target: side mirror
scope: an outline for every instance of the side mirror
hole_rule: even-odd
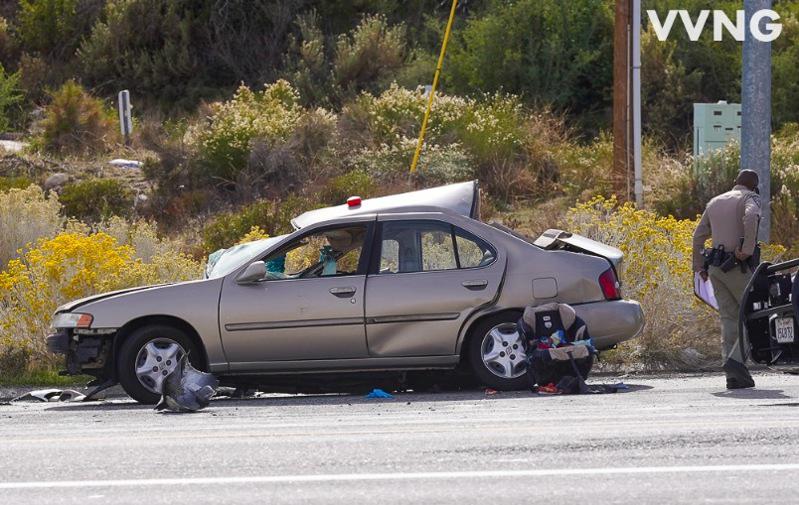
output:
[[[266,267],[264,261],[257,261],[248,265],[246,269],[235,279],[238,284],[254,284],[264,279],[266,275]]]

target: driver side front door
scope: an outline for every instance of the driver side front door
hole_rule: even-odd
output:
[[[223,344],[232,370],[256,370],[279,369],[291,361],[360,358],[368,356],[366,341],[364,314],[365,271],[367,262],[365,245],[371,235],[372,222],[316,230],[302,235],[265,258],[268,269],[283,264],[283,272],[270,272],[266,280],[250,285],[238,285],[232,275],[224,280],[220,302],[220,322]]]

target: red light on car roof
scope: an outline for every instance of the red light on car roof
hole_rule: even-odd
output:
[[[357,207],[361,205],[362,201],[361,197],[357,196],[352,196],[347,199],[347,204],[349,208],[352,208]]]

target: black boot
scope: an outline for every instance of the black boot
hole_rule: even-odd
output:
[[[728,359],[724,364],[723,368],[727,376],[727,388],[732,389],[751,388],[755,386],[755,382],[749,373],[745,365],[733,359]]]

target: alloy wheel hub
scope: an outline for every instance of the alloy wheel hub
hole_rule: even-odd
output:
[[[526,356],[522,337],[514,323],[502,323],[492,328],[484,337],[481,346],[481,354],[484,365],[496,376],[506,379],[513,379],[519,377],[525,373],[527,368]]]
[[[135,373],[139,381],[145,388],[154,393],[161,394],[164,380],[176,367],[178,362],[184,357],[185,351],[182,346],[172,339],[168,338],[157,338],[143,345],[137,354]]]

